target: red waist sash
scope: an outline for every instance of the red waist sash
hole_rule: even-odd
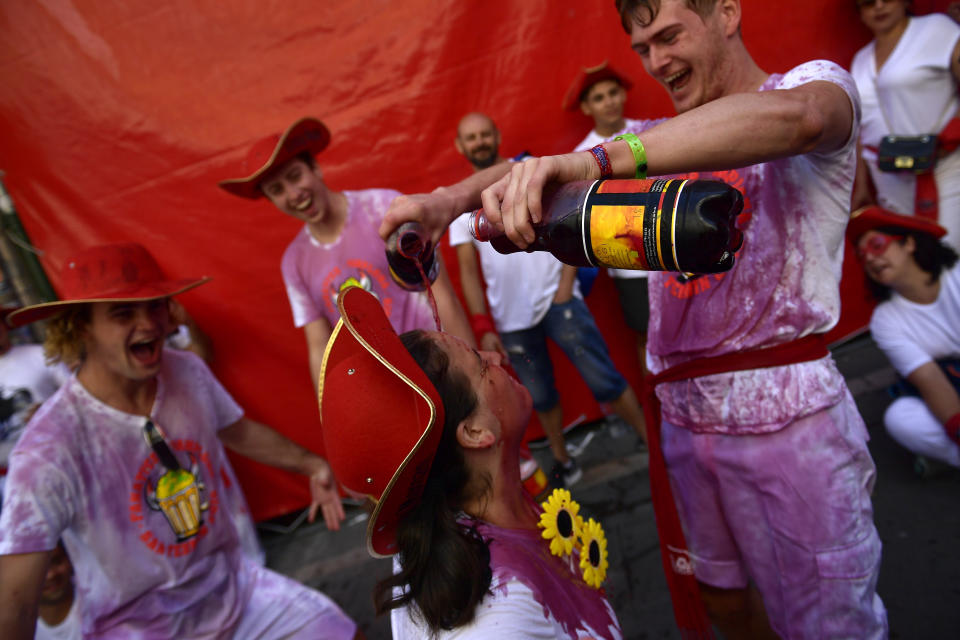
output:
[[[721,373],[781,366],[820,359],[829,354],[823,334],[815,334],[771,347],[743,351],[684,362],[646,379],[644,404],[649,450],[649,470],[652,502],[655,510],[662,560],[671,596],[676,621],[684,639],[713,638],[712,629],[700,596],[699,588],[694,573],[692,559],[688,551],[669,481],[660,441],[661,415],[660,404],[655,392],[655,385]]]

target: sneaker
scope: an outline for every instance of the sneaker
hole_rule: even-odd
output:
[[[559,488],[567,488],[578,482],[582,476],[582,471],[572,457],[565,463],[558,462],[553,466],[550,476],[552,485]]]

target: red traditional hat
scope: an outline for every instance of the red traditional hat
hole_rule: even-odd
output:
[[[218,183],[220,187],[232,194],[251,199],[255,199],[264,196],[258,185],[263,176],[274,168],[280,166],[304,151],[317,155],[327,147],[330,141],[330,132],[321,121],[314,118],[306,117],[295,122],[284,132],[280,135],[273,134],[260,140],[251,147],[242,166],[242,172],[252,172],[248,177],[224,180]]]
[[[616,79],[626,91],[633,87],[631,80],[612,66],[606,60],[598,65],[591,67],[582,67],[578,74],[564,96],[562,103],[562,109],[570,111],[575,111],[580,103],[580,96],[593,85],[603,80]]]
[[[6,320],[12,327],[20,326],[55,315],[71,304],[95,302],[143,301],[174,296],[207,282],[210,278],[170,280],[165,279],[157,263],[143,246],[134,243],[96,246],[82,251],[67,259],[61,271],[62,300],[26,306],[11,313]]]
[[[401,342],[376,297],[359,287],[350,287],[338,296],[340,318],[329,340],[323,360],[318,391],[326,457],[340,484],[351,492],[368,495],[376,504],[367,526],[367,547],[372,556],[385,557],[397,552],[395,535],[398,522],[419,501],[443,432],[444,416],[442,402],[435,388]]]
[[[927,233],[937,238],[941,238],[947,233],[946,229],[932,221],[921,217],[897,214],[875,205],[859,208],[851,214],[851,219],[847,228],[846,234],[852,244],[856,245],[860,237],[869,230],[892,227],[909,231],[917,231]]]

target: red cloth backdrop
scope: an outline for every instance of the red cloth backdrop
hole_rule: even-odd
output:
[[[663,91],[645,75],[621,27],[612,1],[546,0],[471,3],[453,0],[339,2],[223,0],[122,1],[8,0],[0,4],[0,68],[4,82],[0,98],[0,163],[8,189],[56,289],[63,258],[78,247],[133,239],[150,248],[170,277],[211,275],[213,282],[183,296],[182,302],[215,341],[215,373],[253,418],[266,422],[314,450],[322,450],[315,396],[310,387],[304,337],[293,325],[279,270],[280,255],[300,225],[264,204],[229,197],[214,186],[219,179],[236,176],[239,160],[250,142],[307,114],[323,118],[333,133],[333,143],[319,160],[333,189],[388,187],[415,193],[465,177],[469,168],[452,146],[456,122],[468,110],[484,110],[496,120],[503,134],[503,153],[569,151],[591,126],[581,114],[560,111],[560,101],[577,67],[607,59],[635,73],[626,111],[633,117],[669,115],[673,111]],[[868,40],[851,1],[814,0],[785,8],[778,2],[744,0],[743,34],[760,66],[773,72],[819,56],[847,66],[854,52]],[[258,520],[289,512],[309,501],[304,479],[238,459],[238,471]],[[619,364],[637,384],[633,337],[624,326],[611,285],[604,277],[589,299]],[[568,419],[598,411],[575,377],[561,371]],[[355,402],[376,401],[357,388]]]

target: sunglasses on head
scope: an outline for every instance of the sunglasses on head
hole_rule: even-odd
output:
[[[882,233],[875,233],[869,237],[866,241],[857,245],[857,256],[862,261],[869,256],[877,257],[883,254],[892,242],[897,241],[902,241],[904,237],[899,235],[893,235]]]

